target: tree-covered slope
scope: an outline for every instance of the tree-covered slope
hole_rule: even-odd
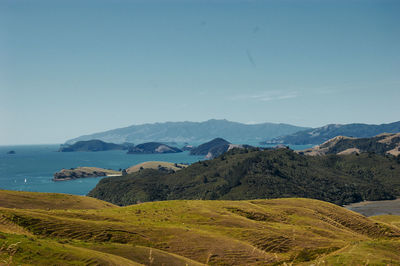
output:
[[[392,199],[400,194],[400,157],[388,156],[382,156],[374,154],[348,155],[331,155],[315,157],[298,154],[288,149],[267,150],[263,151],[252,149],[234,149],[212,160],[199,162],[172,174],[168,174],[155,170],[146,170],[122,177],[113,177],[102,179],[88,195],[119,205],[127,205],[147,201],[182,199],[225,199],[234,200],[289,197],[302,197],[318,199],[339,204],[343,204],[365,200],[373,200]]]
[[[197,147],[193,148],[190,152],[191,155],[206,155],[211,151],[214,149],[218,149],[219,148],[225,151],[228,149],[230,142],[229,142],[224,139],[220,138],[216,138],[208,142],[202,144]]]

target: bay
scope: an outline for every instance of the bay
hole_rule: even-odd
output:
[[[126,168],[147,161],[164,161],[176,163],[192,163],[203,159],[205,156],[191,156],[188,152],[169,154],[126,154],[126,151],[79,152],[57,152],[59,145],[21,145],[19,146],[0,146],[0,189],[23,191],[65,193],[77,195],[86,195],[103,177],[98,177],[84,178],[66,181],[52,181],[54,173],[64,168],[69,169],[84,166],[98,167],[117,170]],[[17,154],[6,154],[12,150]]]
[[[148,161],[163,161],[175,163],[185,163],[190,164],[204,159],[204,156],[197,156],[189,155],[188,151],[180,153],[162,154],[126,154],[126,151],[78,152],[58,152],[59,146],[57,143],[52,145],[29,145],[7,146],[0,146],[0,189],[9,190],[40,192],[45,192],[64,193],[78,195],[86,195],[103,177],[98,177],[84,178],[66,181],[52,181],[54,173],[63,169],[75,168],[81,166],[97,167],[116,170],[124,169],[137,164]],[[300,146],[289,146],[293,149],[302,149],[310,147],[310,145],[304,145]],[[6,154],[10,151],[15,151],[15,154]],[[248,143],[251,145],[256,145],[256,143]]]

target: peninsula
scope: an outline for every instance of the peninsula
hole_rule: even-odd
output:
[[[77,167],[79,168],[63,169],[60,171],[55,173],[54,176],[53,181],[60,181],[71,180],[79,178],[93,177],[110,176],[119,176],[123,174],[119,171],[112,170],[94,167]]]

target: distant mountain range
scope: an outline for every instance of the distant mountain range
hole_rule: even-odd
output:
[[[78,137],[67,141],[66,144],[72,144],[79,141],[84,141],[96,139],[108,142],[120,144],[126,142],[133,143],[160,142],[165,143],[169,142],[188,143],[192,143],[197,144],[209,141],[212,139],[219,137],[227,139],[234,143],[255,142],[259,142],[265,140],[274,138],[279,136],[291,134],[309,128],[285,124],[266,123],[249,125],[225,120],[217,120],[214,119],[203,122],[171,122],[159,123],[136,125]]]
[[[340,124],[331,124],[317,128],[300,127],[287,124],[276,124],[272,123],[254,124],[250,125],[224,120],[217,120],[214,119],[203,122],[171,122],[136,125],[78,137],[67,141],[65,145],[70,145],[84,141],[94,140],[94,139],[116,144],[157,142],[169,145],[176,146],[182,144],[200,144],[216,138],[222,138],[227,139],[233,143],[259,144],[281,144],[304,145],[311,144],[318,145],[338,136],[342,136],[358,138],[369,138],[384,133],[396,133],[400,132],[400,121],[394,123],[375,125],[355,123],[342,125]]]
[[[283,136],[280,136],[273,139],[262,142],[262,144],[291,144],[295,145],[318,144],[324,143],[326,141],[337,136],[344,136],[358,138],[367,138],[375,136],[384,133],[395,133],[400,132],[400,121],[392,123],[376,125],[362,124],[357,123],[351,124],[339,125],[341,124],[332,124],[317,128],[311,129],[307,129]]]

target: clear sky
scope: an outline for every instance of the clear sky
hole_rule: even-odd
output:
[[[169,121],[203,121],[212,118],[221,118],[246,123],[279,122],[316,127],[331,123],[351,123],[356,122],[380,124],[400,120],[400,1],[374,0],[341,1],[303,0],[284,1],[194,0],[147,0],[0,0],[0,144],[59,143],[77,136],[134,124]]]

